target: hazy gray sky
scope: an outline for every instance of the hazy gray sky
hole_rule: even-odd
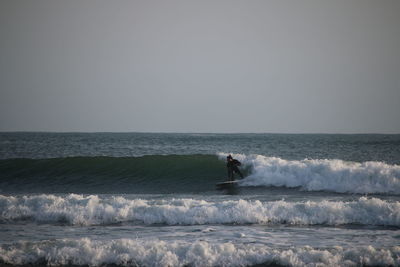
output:
[[[0,0],[0,131],[26,130],[43,131],[133,131],[194,132],[369,133],[400,133],[400,0],[284,0],[208,1],[172,0],[110,1]]]

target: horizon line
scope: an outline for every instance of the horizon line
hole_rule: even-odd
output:
[[[87,134],[104,133],[114,133],[119,134],[117,133],[125,134],[130,133],[135,134],[133,133],[142,134],[278,134],[297,135],[295,134],[302,135],[314,135],[312,134],[319,135],[399,135],[400,133],[393,133],[371,132],[362,132],[348,133],[338,132],[334,133],[324,132],[206,132],[184,131],[181,132],[177,131],[38,131],[26,130],[10,131],[6,131],[0,130],[0,133],[52,133],[56,134],[75,133]]]

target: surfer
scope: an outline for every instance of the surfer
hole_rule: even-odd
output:
[[[240,161],[239,161],[235,159],[230,155],[228,155],[227,158],[227,162],[228,178],[230,181],[234,181],[234,173],[238,173],[243,180],[243,176],[238,167],[239,166],[241,165]]]

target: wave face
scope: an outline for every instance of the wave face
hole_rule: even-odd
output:
[[[400,202],[391,202],[375,198],[362,197],[355,201],[344,202],[340,201],[323,201],[317,202],[311,201],[301,202],[273,201],[267,202],[244,200],[210,201],[186,198],[168,199],[128,199],[120,196],[106,197],[100,197],[95,195],[87,196],[71,194],[64,197],[52,195],[22,196],[18,197],[12,196],[0,196],[0,223],[14,223],[20,221],[29,221],[43,223],[64,223],[72,225],[105,225],[125,222],[142,225],[162,224],[169,225],[196,225],[219,224],[268,224],[311,225],[337,225],[350,224],[400,227]]]
[[[245,155],[237,154],[233,156],[238,159],[251,170],[249,176],[241,182],[241,186],[266,186],[289,187],[298,187],[306,191],[326,191],[342,193],[388,193],[397,195],[400,194],[400,166],[386,164],[382,162],[367,162],[361,163],[338,160],[312,160],[308,159],[302,160],[286,160],[274,157],[267,157],[260,155]],[[227,154],[220,153],[219,158],[224,159]]]
[[[31,242],[19,242],[15,244],[0,247],[0,262],[17,265],[29,264],[36,265],[57,265],[80,266],[84,265],[97,266],[116,264],[122,266],[250,266],[259,264],[275,266],[394,266],[400,265],[400,246],[394,246],[390,248],[375,248],[371,246],[363,246],[355,248],[346,249],[340,246],[335,246],[334,248],[318,249],[307,246],[295,248],[274,248],[257,244],[212,243],[205,241],[186,242],[172,241],[168,242],[157,240],[144,240],[122,239],[107,241],[100,241],[83,238],[76,240],[67,239],[51,241]]]
[[[90,194],[107,193],[197,193],[215,190],[215,183],[226,179],[227,174],[225,164],[226,153],[219,153],[216,155],[159,155],[121,158],[115,157],[83,157],[40,159],[10,159],[0,160],[0,191],[5,192],[32,193],[86,193]],[[252,155],[234,154],[243,164],[243,172],[247,177],[238,184],[247,187],[276,187],[299,188],[305,191],[325,191],[343,193],[371,193],[400,195],[400,166],[387,164],[382,162],[350,162],[339,160],[324,160],[320,159],[290,160],[259,155]]]
[[[0,187],[3,191],[49,193],[57,192],[94,193],[159,193],[182,192],[202,192],[210,189],[214,190],[216,181],[221,181],[226,177],[225,164],[214,155],[152,155],[154,156],[130,157],[79,157],[44,159],[12,159],[0,160]]]

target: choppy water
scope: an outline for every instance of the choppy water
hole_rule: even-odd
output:
[[[400,265],[400,135],[290,135],[268,134],[182,134],[108,133],[0,133],[0,263],[15,265],[27,264],[72,265],[209,266],[248,266],[260,264],[271,265],[308,266]],[[229,153],[240,160],[245,178],[235,187],[217,191],[215,184],[226,179],[225,157]]]

